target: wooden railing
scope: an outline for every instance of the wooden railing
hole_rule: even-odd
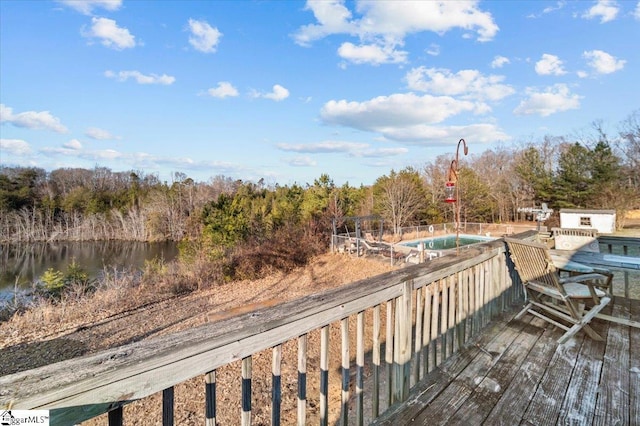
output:
[[[0,378],[0,406],[18,409],[50,409],[51,425],[75,424],[108,412],[109,425],[122,424],[124,404],[162,392],[163,424],[170,425],[174,420],[174,386],[198,376],[203,377],[207,426],[215,424],[218,405],[216,394],[216,370],[235,361],[241,361],[241,397],[237,399],[238,419],[233,423],[250,424],[252,417],[252,392],[271,393],[271,423],[276,425],[292,419],[283,419],[280,408],[283,398],[281,376],[282,345],[297,341],[297,424],[305,424],[312,417],[321,424],[363,424],[376,417],[392,403],[404,400],[415,383],[454,353],[492,319],[523,296],[507,260],[503,240],[496,240],[463,252],[458,256],[448,256],[408,267],[332,290],[227,318],[197,328],[6,376]],[[271,389],[252,388],[253,356],[264,350],[272,352]],[[320,334],[318,347],[313,348],[318,357],[317,395],[307,396],[307,361],[311,332]],[[340,379],[330,383],[330,336],[335,337],[341,346]],[[330,395],[339,395],[340,408],[329,407]],[[349,348],[356,348],[354,358]],[[318,403],[308,404],[309,397]],[[372,322],[365,326],[365,318]]]
[[[640,289],[638,289],[640,282],[640,238],[636,237],[627,237],[599,236],[598,241],[601,253],[619,255],[627,257],[624,261],[618,264],[610,262],[602,262],[601,265],[611,268],[614,273],[614,288],[620,286],[622,287],[621,295],[627,298],[631,298],[640,299]],[[608,260],[610,258],[604,257]]]
[[[640,257],[640,238],[636,237],[627,237],[605,236],[598,236],[598,241],[600,245],[600,251],[603,252],[628,256]]]

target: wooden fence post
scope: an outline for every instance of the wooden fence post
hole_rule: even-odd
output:
[[[242,411],[241,422],[242,426],[251,426],[251,392],[252,370],[252,357],[249,356],[242,359],[242,368],[241,372],[242,378],[242,389],[241,393]]]
[[[163,390],[162,400],[163,402],[163,407],[162,420],[163,426],[173,426],[174,422],[174,390],[173,386]]]
[[[364,425],[364,397],[363,393],[364,383],[364,354],[365,350],[364,333],[364,311],[362,311],[357,314],[356,345],[356,424],[360,426]]]
[[[320,426],[328,426],[328,386],[329,352],[329,326],[323,326],[320,331],[320,336],[321,340],[320,347],[320,401]]]
[[[308,342],[307,333],[298,338],[298,390],[297,413],[297,424],[301,426],[306,424],[306,389],[307,367],[307,340]]]
[[[411,350],[412,320],[411,322],[413,282],[410,280],[403,283],[403,288],[402,295],[396,299],[396,320],[395,329],[396,333],[394,341],[394,382],[393,387],[394,401],[403,401],[407,398],[410,384]]]
[[[281,418],[281,401],[282,397],[281,390],[281,369],[282,349],[282,345],[278,345],[272,348],[272,399],[271,422],[272,426],[279,426]]]
[[[205,375],[205,426],[216,426],[216,374],[215,370],[210,372]]]
[[[341,319],[341,338],[342,360],[341,364],[342,368],[341,405],[341,424],[344,426],[348,426],[349,398],[349,382],[350,378],[349,371],[350,360],[349,343],[349,318],[348,317]]]
[[[372,410],[372,414],[373,418],[377,418],[380,413],[380,368],[381,364],[380,333],[381,326],[380,322],[381,318],[381,305],[375,305],[373,312],[373,326],[372,347],[373,379]]]

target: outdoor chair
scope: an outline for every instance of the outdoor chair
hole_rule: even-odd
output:
[[[562,277],[554,264],[547,246],[540,243],[505,237],[512,260],[524,287],[527,300],[525,307],[515,316],[516,320],[529,313],[565,330],[565,334],[558,339],[558,343],[564,343],[582,329],[594,340],[603,341],[602,337],[589,326],[589,322],[611,301],[611,295],[598,286],[605,285],[609,277],[598,273],[585,273]]]

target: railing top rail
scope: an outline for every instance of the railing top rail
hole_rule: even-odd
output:
[[[600,243],[619,245],[636,246],[640,246],[640,237],[617,236],[603,235],[599,235],[597,238]]]
[[[332,290],[235,316],[178,333],[127,345],[84,357],[65,361],[31,370],[0,377],[0,406],[12,406],[16,409],[50,409],[65,407],[66,420],[77,422],[99,415],[118,405],[152,394],[303,334],[399,296],[402,292],[403,283],[411,281],[415,288],[426,285],[481,263],[504,252],[504,241],[496,240],[465,251],[457,257],[451,256],[439,258],[426,263],[407,267]]]

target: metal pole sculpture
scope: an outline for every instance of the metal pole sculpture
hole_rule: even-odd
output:
[[[464,139],[460,139],[458,143],[455,158],[450,165],[448,176],[448,180],[445,185],[445,202],[453,204],[455,217],[456,239],[456,255],[458,255],[460,246],[459,241],[461,204],[459,197],[459,185],[457,185],[459,168],[459,155],[460,147],[462,144],[464,156],[468,154],[468,148]]]

